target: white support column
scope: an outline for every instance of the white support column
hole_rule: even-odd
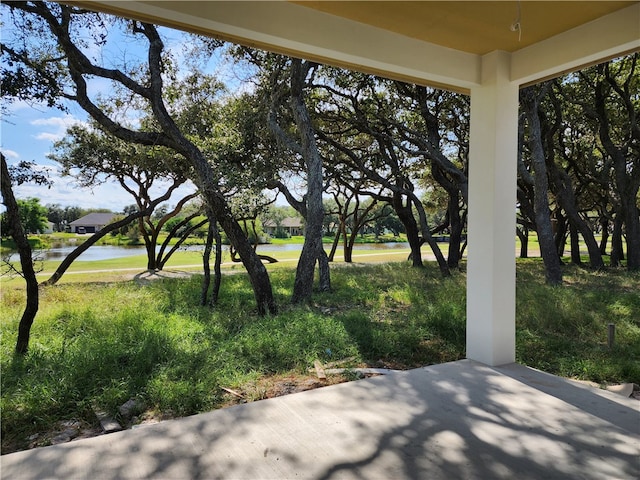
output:
[[[515,252],[518,98],[518,85],[510,81],[510,53],[497,51],[486,55],[482,59],[481,85],[471,89],[471,112],[469,170],[468,261],[467,286],[467,358],[493,366],[515,362]]]

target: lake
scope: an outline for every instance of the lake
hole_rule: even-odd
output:
[[[144,246],[113,246],[93,245],[78,257],[77,261],[96,261],[113,259],[146,254]],[[72,252],[75,246],[63,246],[49,249],[36,251],[43,260],[63,260],[68,254]],[[372,249],[378,249],[382,250],[395,249],[405,249],[409,247],[408,243],[376,243],[372,244],[356,244],[353,250]],[[258,252],[271,252],[298,251],[302,250],[302,244],[283,244],[279,245],[266,244],[258,246]],[[181,250],[202,251],[205,246],[199,245],[182,248]],[[10,261],[18,261],[18,255],[14,253],[9,258]],[[324,244],[327,251],[331,248],[331,244]],[[223,244],[223,250],[228,250],[228,246]],[[338,250],[342,250],[341,244]]]

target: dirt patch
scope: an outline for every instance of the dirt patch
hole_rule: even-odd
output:
[[[177,271],[164,271],[166,270],[158,271],[152,270],[149,270],[136,274],[133,278],[136,283],[140,285],[147,285],[153,281],[162,279],[175,278],[188,278],[192,276],[195,272]]]
[[[278,397],[290,394],[297,393],[346,382],[354,378],[343,375],[334,375],[322,380],[313,375],[293,376],[281,375],[283,376],[271,376],[259,379],[241,386],[236,392],[242,394],[242,398],[229,393],[224,394],[227,400],[226,405],[242,403]]]
[[[27,449],[59,444],[82,439],[94,437],[104,433],[97,422],[92,424],[85,421],[73,419],[57,422],[47,431],[33,434],[28,437]],[[23,449],[17,445],[12,446],[10,445],[3,448],[3,454]]]

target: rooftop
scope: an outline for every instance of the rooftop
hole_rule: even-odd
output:
[[[71,226],[82,225],[106,225],[112,222],[113,218],[118,214],[110,213],[91,213],[69,223]]]

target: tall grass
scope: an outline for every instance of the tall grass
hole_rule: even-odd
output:
[[[534,367],[564,376],[600,382],[632,382],[640,384],[640,274],[613,269],[606,272],[594,272],[575,266],[564,266],[565,285],[557,287],[545,285],[543,267],[540,261],[532,259],[518,262],[517,305],[517,356],[519,361]],[[607,325],[613,323],[616,329],[614,346],[610,350],[607,345]]]
[[[354,363],[407,368],[463,358],[465,345],[465,275],[459,272],[443,280],[434,266],[416,270],[403,264],[334,267],[332,293],[317,293],[311,304],[293,307],[286,304],[293,287],[293,270],[281,268],[271,272],[272,283],[281,308],[279,315],[257,317],[251,287],[244,274],[224,276],[220,305],[213,309],[198,306],[201,278],[161,280],[142,287],[134,282],[59,285],[43,290],[40,311],[33,326],[30,351],[25,358],[13,358],[13,349],[24,296],[19,289],[2,290],[2,320],[0,346],[2,429],[2,452],[25,447],[28,436],[59,420],[74,419],[95,422],[94,407],[116,414],[118,405],[135,396],[149,409],[168,415],[187,415],[219,407],[226,401],[222,387],[241,389],[246,384],[271,375],[303,376],[316,358],[326,362],[355,356]],[[640,381],[640,276],[617,272],[601,274],[571,268],[566,272],[567,286],[546,287],[539,261],[518,263],[518,297],[517,360],[553,373],[598,381]],[[606,349],[606,325],[613,321],[618,328],[615,349]]]

